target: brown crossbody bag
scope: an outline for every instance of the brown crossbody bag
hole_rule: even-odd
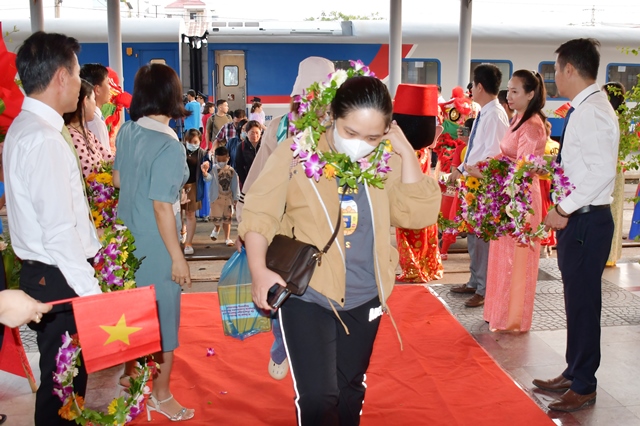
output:
[[[267,297],[267,302],[274,309],[278,309],[288,298],[292,294],[302,296],[306,290],[316,267],[321,265],[323,255],[327,253],[338,234],[342,217],[342,211],[340,202],[338,218],[333,235],[322,250],[311,244],[305,243],[290,237],[279,234],[275,236],[268,248],[266,256],[266,266],[271,270],[279,274],[286,283],[286,288],[276,283],[270,288]]]

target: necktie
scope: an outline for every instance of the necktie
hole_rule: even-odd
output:
[[[473,126],[472,131],[469,137],[466,153],[463,164],[466,164],[473,146],[473,142],[475,138],[477,128],[478,128],[480,122],[481,116],[481,111],[477,116]]]
[[[86,185],[83,176],[81,164],[76,150],[74,145],[69,131],[65,124],[61,130],[61,134],[69,146],[72,152],[76,159],[82,188],[83,190],[85,203],[89,214],[89,218],[92,225],[95,225],[93,219],[87,197],[86,189]]]
[[[559,148],[559,152],[556,158],[556,160],[557,164],[561,164],[561,154],[563,146],[563,143],[567,126],[571,115],[575,109],[576,108],[572,107],[568,110],[565,120],[564,124],[563,129],[559,143],[560,147]]]

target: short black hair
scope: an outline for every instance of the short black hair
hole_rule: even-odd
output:
[[[190,142],[193,138],[197,137],[201,139],[202,137],[202,133],[197,129],[193,129],[193,128],[189,130],[186,133],[184,138],[185,142]]]
[[[228,100],[222,99],[218,99],[216,102],[216,107],[218,107],[223,104],[228,102],[226,101]]]
[[[475,118],[469,118],[464,122],[463,127],[464,127],[470,130],[472,129]]]
[[[557,61],[562,70],[568,62],[575,68],[581,77],[588,79],[596,80],[600,61],[600,55],[599,51],[600,43],[598,40],[591,38],[580,38],[571,40],[561,45],[555,52],[558,56]]]
[[[481,84],[485,92],[497,96],[499,91],[502,80],[502,74],[499,68],[493,64],[483,63],[475,68],[473,74],[473,81],[476,85]]]
[[[214,154],[216,156],[224,156],[229,155],[229,152],[226,146],[220,146],[215,149]]]
[[[134,87],[131,104],[129,112],[132,120],[136,121],[143,116],[152,115],[161,115],[168,116],[174,119],[183,118],[188,116],[192,113],[186,110],[182,101],[182,88],[180,80],[175,71],[170,67],[166,65],[158,63],[144,65],[137,71],[134,81]]]
[[[192,97],[195,98],[196,96],[196,91],[191,89],[187,91],[187,95]]]
[[[258,121],[254,120],[251,120],[247,122],[245,126],[245,131],[248,132],[253,128],[255,127],[261,130],[262,129],[261,125]]]
[[[508,103],[507,96],[508,91],[506,90],[500,90],[498,94],[498,100],[500,104],[506,104]]]
[[[621,112],[621,107],[625,102],[625,88],[623,84],[619,82],[610,82],[602,86],[602,90],[607,94],[609,101],[613,108],[617,112]]]
[[[346,81],[337,89],[336,94],[331,104],[331,110],[334,118],[343,118],[353,111],[359,109],[370,108],[380,112],[384,117],[386,127],[391,123],[393,108],[391,97],[385,84],[376,77],[368,76],[359,76],[350,78]]]
[[[62,34],[38,31],[26,39],[18,51],[16,59],[16,64],[23,88],[27,95],[40,93],[46,90],[59,68],[64,66],[71,74],[73,70],[76,55],[80,50],[80,45],[76,39]]]
[[[233,117],[236,118],[241,119],[246,117],[246,111],[243,109],[238,109],[233,112]]]
[[[80,72],[80,77],[87,81],[95,86],[101,85],[108,77],[108,69],[104,65],[97,63],[90,63],[82,65]]]

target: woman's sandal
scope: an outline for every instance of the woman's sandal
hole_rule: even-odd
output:
[[[6,419],[7,421],[7,416],[4,414],[0,414],[0,425],[5,423]]]
[[[146,404],[147,417],[148,421],[151,421],[151,411],[155,411],[167,417],[171,421],[177,422],[178,421],[185,421],[193,418],[196,411],[192,409],[188,409],[184,407],[176,413],[172,415],[165,412],[160,409],[161,404],[171,401],[174,398],[172,394],[169,398],[163,400],[159,400],[152,394],[151,394]],[[153,402],[154,406],[149,405],[149,402]]]

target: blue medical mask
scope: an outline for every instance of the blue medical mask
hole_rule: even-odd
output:
[[[246,139],[247,137],[247,133],[243,131],[242,133],[241,131],[241,139]]]
[[[222,169],[223,168],[227,165],[227,162],[218,162],[216,163],[218,168]]]
[[[198,149],[199,147],[199,145],[197,144],[186,143],[186,146],[189,151],[192,152]]]

